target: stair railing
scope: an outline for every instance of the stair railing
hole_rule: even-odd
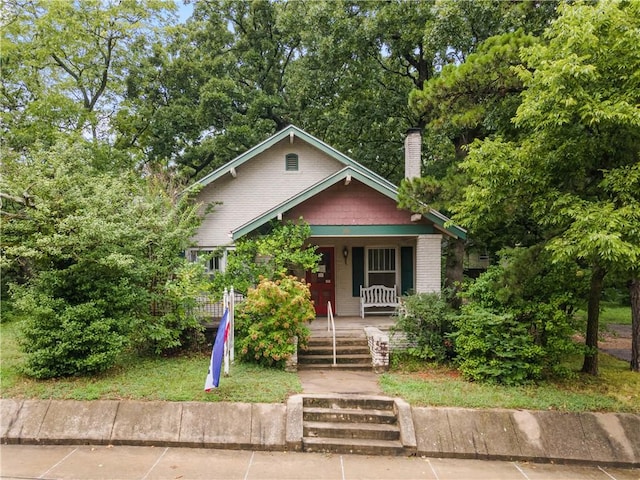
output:
[[[334,368],[337,364],[336,357],[336,334],[334,318],[332,308],[330,300],[327,304],[327,323],[328,321],[327,331],[332,331],[333,359],[333,364]]]

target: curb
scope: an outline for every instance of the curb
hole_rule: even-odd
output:
[[[0,399],[0,441],[4,444],[75,444],[194,447],[270,451],[302,451],[302,395],[294,395],[284,404],[213,402],[177,402],[100,400],[96,401]],[[415,448],[416,455],[426,457],[521,461],[608,466],[626,468],[640,467],[640,415],[624,413],[565,413],[561,412],[494,409],[481,410],[456,408],[412,407],[402,399],[394,399],[397,405],[403,443]]]

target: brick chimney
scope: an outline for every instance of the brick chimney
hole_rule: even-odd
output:
[[[405,178],[421,177],[421,145],[422,141],[421,130],[420,128],[410,128],[407,132],[404,145],[405,151]]]

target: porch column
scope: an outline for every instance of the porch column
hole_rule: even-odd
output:
[[[440,292],[441,288],[441,268],[442,254],[441,250],[442,234],[431,234],[429,235],[422,235],[418,236],[416,246],[416,280],[415,289],[416,293]]]

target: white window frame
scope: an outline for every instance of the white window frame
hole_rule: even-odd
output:
[[[394,284],[397,285],[399,272],[398,268],[399,262],[399,250],[397,246],[393,245],[381,245],[379,246],[370,246],[365,248],[365,278],[366,286],[371,286],[370,279],[370,273],[377,273],[382,274],[389,273],[393,273],[394,277]],[[375,270],[371,270],[370,259],[370,252],[375,250],[393,250],[393,260],[393,269]]]
[[[211,257],[205,264],[205,272],[210,275],[214,275],[219,272],[223,272],[226,270],[227,256],[227,250],[213,247],[205,247],[201,248],[188,249],[188,260],[192,262],[197,262],[199,256],[209,255],[215,252],[219,252],[221,254]]]

